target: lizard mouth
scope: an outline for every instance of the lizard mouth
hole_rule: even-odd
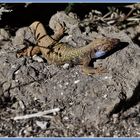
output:
[[[111,40],[113,45],[116,46],[120,41],[120,39],[114,38],[112,39]]]
[[[106,45],[107,46],[104,45],[103,49],[105,49],[103,50],[107,52],[110,51],[115,48],[117,47],[120,42],[120,39],[116,38],[108,38],[108,41],[111,42]]]

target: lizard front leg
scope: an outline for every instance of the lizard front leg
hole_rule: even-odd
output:
[[[53,39],[57,41],[61,39],[60,38],[64,35],[65,30],[63,26],[59,23],[57,22],[55,26],[54,33],[55,34],[51,36]]]
[[[104,69],[101,67],[93,68],[95,67],[89,66],[91,59],[90,55],[85,56],[82,60],[82,69],[84,73],[89,75],[96,74],[100,74],[106,72],[105,69]]]
[[[30,27],[34,32],[36,38],[38,42],[39,47],[40,46],[42,46],[46,47],[46,48],[54,43],[56,43],[56,41],[58,41],[64,34],[64,30],[63,26],[59,23],[56,23],[56,28],[55,26],[54,34],[50,37],[47,33],[42,23],[38,21],[33,22],[30,26]]]

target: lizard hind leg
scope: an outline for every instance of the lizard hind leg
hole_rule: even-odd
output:
[[[45,29],[45,28],[41,22],[37,21],[34,22],[29,26],[32,30],[33,31],[35,36],[37,40],[38,41],[39,41],[45,37],[46,35],[47,37],[47,33]]]
[[[36,47],[37,45],[40,49],[40,51],[44,56],[47,51],[48,53],[47,48],[56,42],[53,40],[55,39],[51,38],[49,35],[48,36],[46,31],[45,28],[41,22],[37,21],[33,22],[30,26],[31,30],[33,31],[37,41]]]
[[[89,66],[91,60],[90,56],[87,56],[83,58],[82,61],[83,62],[82,69],[84,73],[89,75],[98,74],[104,73],[107,71],[101,67],[93,68],[95,67]]]
[[[86,74],[90,75],[97,74],[101,74],[106,72],[106,70],[104,68],[100,67],[95,68],[87,66],[83,66],[83,72]]]
[[[45,41],[46,40],[51,42],[56,41],[58,41],[63,35],[65,30],[64,27],[59,23],[60,22],[56,23],[55,27],[56,25],[54,32],[54,34],[50,37],[47,33],[45,29],[45,28],[41,22],[37,21],[33,22],[30,26],[30,27],[33,31],[37,40],[38,40],[38,43],[41,44],[42,39],[44,43]],[[50,43],[45,42],[48,44]]]
[[[50,45],[53,41],[53,39],[52,39],[47,36],[46,30],[45,29],[43,25],[38,21],[33,22],[30,26],[29,26],[33,32],[37,41],[37,44],[34,46],[29,46],[25,48],[22,48],[24,49],[18,51],[16,55],[18,58],[22,56],[32,56],[41,52],[41,48],[40,46],[46,47],[45,46],[44,44],[47,44],[47,41],[45,41],[48,39],[48,43],[50,40]],[[46,40],[46,35],[48,38]]]
[[[29,46],[31,47],[24,48],[21,50],[17,51],[16,56],[18,58],[20,58],[22,56],[34,56],[35,54],[39,54],[40,52],[40,48],[37,46],[33,46],[35,47]]]

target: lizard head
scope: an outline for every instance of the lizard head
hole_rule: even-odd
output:
[[[117,44],[121,41],[119,39],[115,38],[101,38],[103,39],[98,39],[97,42],[96,46],[94,52],[95,50],[95,58],[97,58],[103,56],[108,52],[117,46]]]

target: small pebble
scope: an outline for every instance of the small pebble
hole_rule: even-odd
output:
[[[75,103],[71,102],[70,101],[69,105],[73,105]]]
[[[9,39],[9,35],[5,29],[0,29],[0,40],[5,40]]]
[[[70,84],[67,82],[63,84],[66,86]]]
[[[108,79],[110,77],[106,76],[105,75],[104,79]]]
[[[47,127],[48,122],[46,122],[36,121],[36,125],[40,127],[42,130],[45,130]]]
[[[31,58],[33,58],[33,60],[41,63],[42,62],[44,62],[44,60],[40,57],[36,55],[35,55]]]
[[[107,99],[107,95],[108,96],[106,93],[103,97],[105,99]]]
[[[30,136],[32,131],[32,127],[27,127],[24,131],[23,129],[23,133],[25,137]]]
[[[66,41],[71,41],[72,39],[72,35],[68,35],[70,36],[66,36]]]
[[[113,114],[112,117],[114,118],[118,118],[119,116],[119,114]]]
[[[19,104],[22,110],[25,110],[25,106],[23,102],[24,101],[19,100]]]
[[[85,29],[85,32],[88,33],[90,32],[90,27],[88,25]]]
[[[62,119],[67,120],[68,120],[70,119],[66,116]]]
[[[75,82],[74,80],[74,84],[76,84],[80,82],[80,80],[76,80]]]
[[[69,64],[67,63],[66,62],[63,66],[64,69],[68,69],[69,68]]]
[[[63,87],[60,83],[59,86],[61,89]]]
[[[18,109],[19,105],[18,102],[16,102],[12,104],[12,108],[17,109]]]

